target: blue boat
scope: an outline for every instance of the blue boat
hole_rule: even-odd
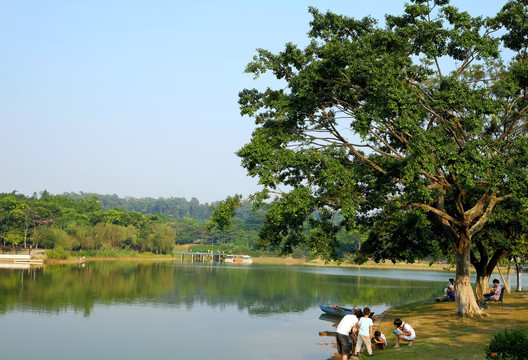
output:
[[[353,309],[346,308],[335,305],[319,305],[320,309],[327,314],[339,317],[342,317],[349,314],[354,314]]]

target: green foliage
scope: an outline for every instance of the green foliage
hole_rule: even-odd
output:
[[[208,204],[200,204],[196,198],[192,198],[189,202],[184,198],[136,198],[130,197],[124,198],[120,198],[116,195],[106,195],[87,193],[67,193],[64,195],[71,199],[84,201],[91,205],[95,198],[96,205],[105,211],[114,209],[130,213],[136,212],[144,215],[156,213],[166,215],[176,219],[181,219],[185,217],[189,217],[201,221],[205,221],[211,216],[212,212]]]
[[[9,196],[0,197],[0,235],[4,240],[4,242],[19,243],[21,240],[22,228],[25,217],[27,205],[13,194],[7,195]]]
[[[217,205],[211,205],[211,209],[213,210],[213,214],[211,217],[210,221],[207,225],[207,229],[217,229],[221,231],[227,230],[232,226],[231,220],[235,213],[236,209],[242,205],[241,200],[241,195],[236,195],[232,197],[228,197],[223,201]]]
[[[291,254],[293,258],[300,259],[308,258],[309,259],[313,257],[311,250],[306,246],[298,246],[293,249]]]
[[[95,251],[87,253],[89,254],[89,255],[97,257],[117,257],[115,258],[124,257],[132,257],[137,256],[137,252],[133,250],[126,248],[122,249],[120,248],[110,247],[106,245],[103,245],[102,247]],[[81,255],[84,253],[80,253]]]
[[[64,250],[71,250],[73,247],[73,242],[68,233],[63,230],[59,228],[45,227],[40,227],[35,233],[33,237],[33,242],[40,247],[49,249],[60,248]]]
[[[339,253],[342,258],[348,254],[355,253],[360,247],[362,242],[360,233],[356,231],[352,231],[340,230],[337,234],[337,239],[339,243]]]
[[[83,250],[91,249],[95,249],[96,245],[94,239],[93,233],[93,229],[91,226],[82,224],[71,223],[66,226],[65,230],[70,237],[75,240],[75,244],[74,249],[85,249]]]
[[[226,235],[215,229],[206,229],[203,219],[185,216],[176,219],[171,216],[157,213],[143,214],[137,211],[129,211],[119,208],[103,210],[100,205],[97,196],[84,194],[77,196],[73,194],[63,195],[53,195],[44,190],[40,198],[21,195],[15,193],[5,194],[0,193],[0,239],[4,245],[31,244],[35,247],[50,249],[59,247],[66,251],[77,251],[95,253],[102,249],[111,249],[160,254],[171,254],[175,243],[184,244],[198,242],[205,244],[211,244],[221,242],[231,250],[248,252],[253,251],[264,214],[263,210],[255,211],[247,204],[230,204],[237,215],[231,230]],[[201,206],[196,199],[192,199],[188,204],[194,210],[190,211],[194,217]],[[115,200],[133,201],[130,199],[111,198]]]
[[[518,329],[505,329],[494,336],[491,340],[488,346],[484,348],[486,355],[486,359],[493,360],[491,359],[514,360],[528,359],[528,338],[524,330]]]
[[[436,225],[432,216],[420,209],[410,211],[379,212],[373,217],[373,221],[367,239],[361,248],[360,255],[357,260],[359,263],[365,261],[367,257],[371,257],[377,262],[388,259],[395,263],[398,261],[406,261],[411,262],[430,256],[437,258],[442,254],[442,248],[448,247],[442,234],[441,229]]]
[[[111,248],[104,245],[102,247],[96,250],[80,250],[74,253],[76,256],[81,257],[103,257],[101,258],[108,257],[116,258],[131,257],[138,257],[139,253],[136,251],[127,247],[128,248]]]
[[[147,241],[151,244],[149,250],[157,254],[171,254],[175,239],[175,230],[166,224],[154,224],[150,230]]]
[[[46,255],[48,259],[61,260],[66,260],[71,258],[71,255],[61,247],[57,247],[56,249],[52,250],[48,250],[46,251]]]
[[[97,247],[102,247],[102,246],[119,248],[124,246],[127,241],[131,241],[130,239],[136,236],[136,230],[133,228],[126,228],[122,226],[116,225],[109,223],[98,223],[94,228],[94,237],[96,240]]]
[[[195,219],[184,217],[182,220],[175,223],[176,238],[176,242],[181,244],[188,243],[192,243],[196,240],[204,239],[208,237],[205,231],[204,226],[199,224]]]
[[[278,194],[272,200],[260,233],[260,245],[288,253],[304,245],[325,259],[340,259],[338,235],[341,229],[368,232],[369,238],[362,250],[362,255],[383,259],[412,261],[426,255],[435,258],[454,249],[460,258],[458,274],[468,274],[472,238],[486,227],[491,218],[511,216],[507,200],[528,205],[528,140],[525,133],[528,120],[528,58],[527,3],[523,0],[509,0],[496,17],[484,18],[460,11],[447,0],[438,1],[412,0],[401,15],[387,15],[384,29],[371,18],[357,19],[309,8],[312,17],[309,44],[303,49],[288,42],[278,54],[260,48],[245,70],[257,78],[266,72],[275,76],[284,85],[277,89],[243,89],[239,95],[240,113],[254,118],[255,126],[251,141],[237,152],[248,175],[257,178],[264,190],[255,196],[260,203],[269,194]],[[501,58],[504,47],[512,49],[508,63]],[[516,244],[503,233],[506,245],[510,251]],[[343,217],[342,221],[334,221],[338,215]]]

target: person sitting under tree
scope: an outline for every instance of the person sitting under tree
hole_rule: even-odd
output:
[[[438,299],[436,299],[437,302],[444,301],[442,302],[447,302],[456,301],[456,294],[454,290],[450,288],[448,288],[445,296],[442,300]]]
[[[503,290],[503,289],[498,279],[494,279],[493,281],[494,287],[490,288],[488,293],[484,295],[484,296],[483,300],[479,303],[479,307],[482,309],[484,308],[486,303],[489,301],[498,301]]]

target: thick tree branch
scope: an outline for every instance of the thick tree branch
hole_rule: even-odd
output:
[[[499,140],[502,140],[519,130],[527,126],[528,125],[528,121],[526,121],[521,124],[513,128],[510,127],[507,131],[500,136]]]
[[[471,210],[467,212],[468,216],[467,218],[471,222],[478,216],[480,216],[479,220],[469,229],[469,232],[472,236],[481,230],[487,222],[489,218],[489,215],[493,210],[496,204],[504,200],[513,196],[513,194],[509,194],[502,197],[490,196],[485,193],[479,201]],[[484,212],[484,206],[487,204],[486,210]],[[469,216],[470,211],[471,215]]]
[[[515,127],[513,127],[517,120],[518,120],[523,116],[526,111],[528,111],[528,106],[525,107],[521,109],[520,109],[515,118],[512,122],[511,126],[499,137],[499,140],[502,140],[524,127],[526,127],[528,123],[528,121],[526,121],[519,125]],[[523,94],[521,94],[511,103],[507,112],[510,113],[513,111],[513,108],[517,102],[518,101],[525,98],[526,97],[526,93],[524,90]]]
[[[332,134],[343,144],[350,150],[351,150],[354,155],[363,161],[375,170],[383,174],[386,174],[385,170],[384,170],[376,164],[374,163],[362,154],[343,137],[340,133],[335,127],[335,126],[331,120],[331,118],[326,110],[326,108],[322,103],[320,106],[324,114],[324,116],[327,120],[327,124],[331,129]],[[314,94],[314,98],[318,99],[317,98]]]
[[[395,154],[395,156],[401,158],[399,159],[403,159],[405,157],[402,155],[386,142],[381,136],[374,131],[372,126],[371,125],[370,131],[374,136]]]
[[[435,208],[435,207],[426,204],[414,203],[410,205],[413,207],[425,209],[433,213],[443,219],[459,227],[464,227],[464,223],[454,218],[445,212]]]
[[[457,195],[454,200],[455,204],[455,207],[457,211],[460,216],[465,218],[464,213],[465,213],[463,204],[462,197],[463,192],[459,190]]]
[[[458,243],[459,237],[447,219],[443,218],[438,215],[437,216],[437,217],[449,238],[455,249],[456,250],[458,250]],[[445,196],[441,193],[440,192],[437,201],[437,206],[439,210],[443,213],[445,213]]]
[[[475,218],[479,217],[484,214],[486,205],[488,205],[494,197],[490,196],[488,193],[484,193],[476,204],[471,209],[466,212],[465,211],[464,217],[467,223],[470,224]]]

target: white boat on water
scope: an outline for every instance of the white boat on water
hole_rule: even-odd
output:
[[[224,261],[224,262],[229,263],[238,263],[251,264],[253,261],[250,255],[226,255]]]

